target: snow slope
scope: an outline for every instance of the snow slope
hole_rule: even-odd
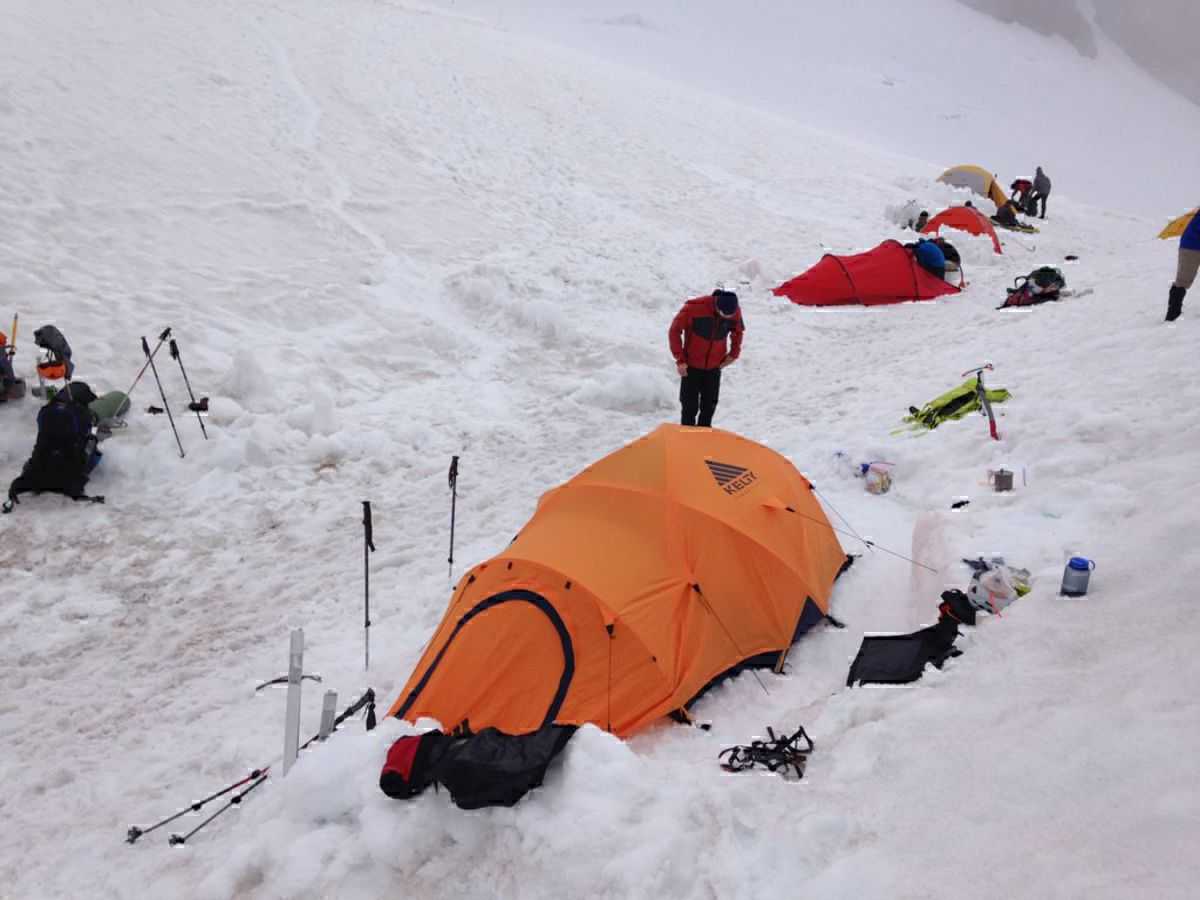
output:
[[[1175,246],[1149,240],[1160,222],[1083,205],[1065,187],[1041,236],[1008,238],[1002,258],[984,241],[960,240],[972,286],[961,298],[882,309],[804,310],[770,297],[769,288],[833,250],[861,249],[895,233],[886,211],[911,199],[932,208],[951,195],[931,182],[943,160],[924,163],[808,129],[783,116],[544,43],[468,15],[392,3],[167,3],[21,6],[7,20],[0,57],[0,320],[59,324],[74,345],[80,377],[99,387],[125,387],[142,361],[137,338],[173,326],[194,384],[213,398],[209,441],[182,415],[183,460],[163,419],[139,414],[111,443],[91,489],[110,498],[103,508],[32,497],[1,522],[1,706],[0,882],[13,897],[744,896],[771,890],[825,897],[1188,897],[1197,878],[1198,780],[1186,752],[1198,733],[1188,589],[1200,575],[1190,544],[1199,387],[1186,376],[1194,358],[1195,317],[1160,323]],[[786,452],[855,527],[883,546],[941,569],[935,576],[879,551],[867,554],[836,590],[833,609],[851,627],[810,633],[790,654],[788,676],[738,677],[698,704],[712,732],[664,725],[625,744],[592,729],[578,735],[543,789],[512,809],[464,815],[435,793],[405,805],[387,800],[375,785],[395,721],[368,735],[355,724],[178,851],[160,833],[124,847],[125,827],[149,822],[279,756],[283,695],[252,688],[285,668],[288,628],[305,627],[308,667],[348,699],[369,683],[390,704],[446,604],[447,462],[462,454],[455,575],[500,549],[530,515],[540,492],[676,413],[664,329],[680,301],[721,281],[738,284],[749,322],[745,358],[728,372],[717,423]],[[967,581],[959,557],[995,551],[1035,572],[1034,592],[960,641],[967,654],[907,691],[844,690],[844,675],[864,631],[907,630],[931,620],[939,589]],[[890,435],[908,405],[927,401],[986,358],[1012,393],[996,445],[976,418],[919,438]],[[720,748],[802,722],[818,743],[804,782],[721,775]],[[1031,310],[994,311],[1013,276],[1071,254],[1068,279],[1091,296]],[[376,506],[371,673],[361,672],[360,499]],[[33,440],[32,404],[0,408],[0,468],[15,475]],[[896,461],[897,487],[875,498],[833,456]],[[1100,561],[1089,598],[1054,596],[1066,550]],[[984,472],[1006,462],[1028,480],[1010,496],[988,494]],[[159,367],[176,405],[184,391],[173,362]],[[319,704],[306,684],[304,734],[315,730]],[[144,381],[134,408],[159,401]]]
[[[759,1],[732,6],[721,0],[642,0],[628,7],[592,0],[431,0],[437,6],[471,14],[502,29],[541,35],[575,48],[697,86],[717,94],[938,165],[978,164],[1000,174],[1005,185],[1041,164],[1051,176],[1058,196],[1170,218],[1188,208],[1178,177],[1195,171],[1195,148],[1200,137],[1200,106],[1164,89],[1097,28],[1095,54],[1080,56],[1067,39],[1000,22],[955,0],[848,0],[840,3]],[[1072,16],[1061,9],[1077,0],[1061,0],[1054,4],[1023,4],[1017,15],[1041,26]],[[1193,16],[1164,1],[1153,5],[1162,27],[1187,36]],[[1101,21],[1124,34],[1145,58],[1145,40],[1105,6]],[[730,140],[730,122],[711,120],[712,139]],[[982,6],[1003,6],[995,0],[978,0]],[[1159,54],[1162,65],[1176,57]]]

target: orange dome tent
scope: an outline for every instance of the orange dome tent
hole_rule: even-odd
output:
[[[623,737],[687,704],[719,677],[745,664],[779,664],[794,640],[826,615],[832,585],[848,560],[808,482],[784,456],[725,430],[665,425],[595,463],[540,499],[535,515],[501,554],[471,569],[457,585],[446,614],[389,714],[409,720],[432,716],[448,731],[466,722],[474,732],[492,726],[508,734],[530,734],[546,724],[595,724]]]
[[[930,219],[921,233],[934,233],[945,227],[966,231],[974,235],[986,234],[991,237],[996,254],[1002,254],[1001,243],[989,218],[973,207],[958,206],[948,208]]]

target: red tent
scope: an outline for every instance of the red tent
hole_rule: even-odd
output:
[[[990,220],[977,209],[973,207],[958,206],[946,209],[929,220],[922,230],[923,233],[934,233],[944,226],[966,231],[974,235],[986,234],[991,237],[996,254],[1002,253],[1000,241]]]
[[[800,305],[815,306],[860,304],[877,305],[932,299],[943,295],[959,293],[960,289],[925,270],[915,260],[912,253],[895,240],[887,240],[871,250],[851,256],[826,255],[810,269],[774,289],[774,295],[783,296]]]

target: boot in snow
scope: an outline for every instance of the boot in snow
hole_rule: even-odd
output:
[[[1186,293],[1186,288],[1173,285],[1170,290],[1169,295],[1168,310],[1164,321],[1171,322],[1178,318],[1181,314],[1183,300]]]

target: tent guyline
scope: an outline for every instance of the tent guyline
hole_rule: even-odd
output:
[[[248,794],[268,779],[271,768],[277,763],[273,763],[254,769],[246,776],[223,788],[146,827],[132,826],[127,830],[126,843],[133,844],[143,837],[189,813],[198,812],[209,803],[226,795],[240,787],[249,784],[247,788],[231,798],[211,815],[184,834],[171,833],[168,842],[172,847],[184,844],[199,831],[229,809],[240,804]],[[346,708],[335,720],[330,735],[346,720],[366,707],[366,730],[373,730],[376,724],[375,707],[375,691],[369,687],[360,698]],[[320,738],[319,732],[302,744],[299,749],[304,750]]]
[[[707,600],[699,584],[692,584],[693,589],[709,613],[720,626],[725,633],[739,658],[745,659],[746,655],[738,645],[732,634]],[[752,668],[750,670],[764,692],[770,697],[770,692],[756,670]],[[609,702],[611,706],[611,682],[609,687],[610,695]]]
[[[861,536],[856,532],[848,532],[837,528],[828,523],[809,516],[792,508],[788,507],[788,511],[792,512],[817,524],[822,525],[839,534],[857,539],[870,549],[878,549],[884,552],[935,573],[939,573],[939,570],[926,564],[919,562]],[[813,485],[812,490],[825,499]],[[844,517],[834,509],[837,514],[845,521]]]

